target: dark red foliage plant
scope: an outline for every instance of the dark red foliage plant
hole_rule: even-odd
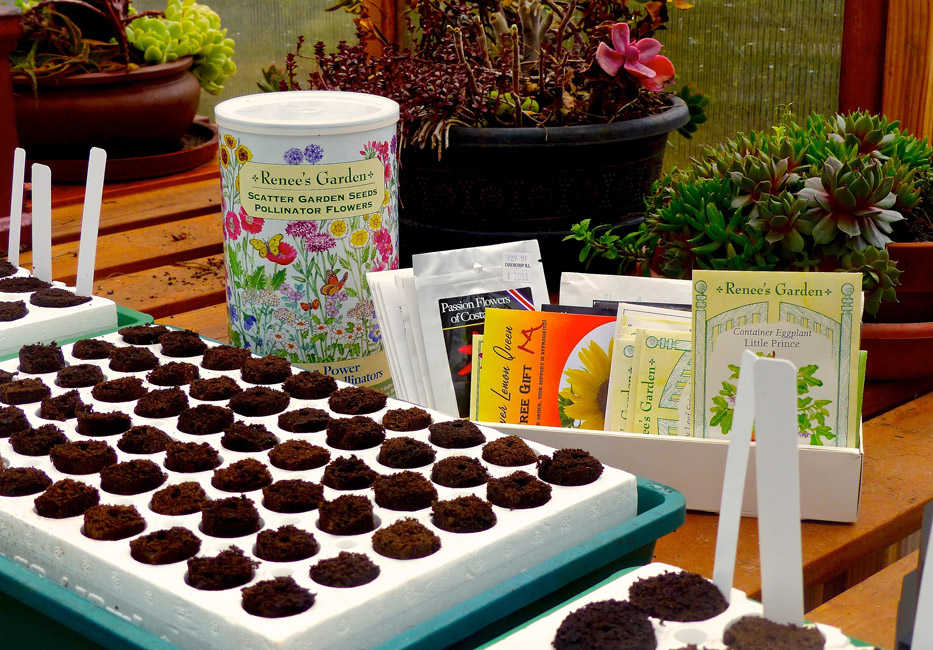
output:
[[[670,104],[663,86],[674,76],[671,62],[657,53],[661,45],[652,37],[668,20],[667,3],[630,0],[407,0],[401,45],[391,41],[378,28],[367,5],[359,0],[345,0],[328,10],[344,9],[354,15],[358,43],[340,42],[332,52],[323,41],[314,44],[311,56],[303,54],[304,38],[300,36],[294,52],[288,54],[282,70],[273,65],[264,71],[260,87],[266,91],[309,89],[354,91],[386,96],[400,103],[403,145],[434,148],[441,154],[451,126],[486,127],[564,125],[604,123],[660,112]],[[639,62],[663,62],[664,66],[649,69]],[[298,72],[304,64],[310,64],[311,73]]]

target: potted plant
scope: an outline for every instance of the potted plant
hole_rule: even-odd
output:
[[[21,0],[23,34],[10,58],[19,141],[33,157],[66,158],[70,149],[84,157],[88,146],[98,145],[115,151],[156,152],[178,144],[194,119],[201,89],[218,93],[225,79],[236,71],[232,59],[234,44],[221,27],[219,16],[205,5],[189,0],[168,0],[165,12],[136,12],[128,0]]]
[[[681,128],[688,135],[703,119],[703,96],[686,94],[689,104],[666,90],[676,75],[671,61],[661,54],[662,44],[652,36],[667,23],[667,3],[624,0],[407,0],[406,44],[399,46],[383,36],[366,13],[366,3],[343,2],[339,5],[356,14],[358,45],[341,44],[330,54],[320,41],[314,47],[315,70],[308,78],[308,88],[367,92],[391,97],[401,105],[400,245],[407,253],[522,238],[539,238],[547,270],[556,271],[574,265],[561,241],[581,214],[615,225],[641,210],[643,194],[659,174],[668,132]],[[269,68],[260,87],[270,90],[298,89],[299,50],[289,56],[283,70]]]
[[[652,272],[668,277],[689,278],[693,268],[741,270],[840,270],[862,272],[868,323],[863,326],[862,346],[869,350],[868,373],[872,379],[901,379],[933,373],[933,295],[930,284],[933,184],[930,145],[900,130],[898,123],[863,112],[829,117],[813,114],[801,125],[788,118],[770,132],[753,132],[709,149],[687,169],[673,171],[660,180],[647,201],[647,216],[637,232],[622,234],[585,220],[578,223],[569,239],[581,241],[580,261],[599,258],[613,261],[620,271]],[[898,306],[898,295],[907,298]]]

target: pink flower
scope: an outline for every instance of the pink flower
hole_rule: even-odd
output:
[[[663,45],[654,38],[645,38],[630,42],[630,27],[625,23],[617,23],[609,27],[613,48],[601,42],[597,48],[596,59],[601,69],[611,76],[617,76],[621,67],[638,79],[642,86],[650,90],[660,90],[665,82],[674,76],[674,67],[668,58],[658,55]]]
[[[646,64],[657,73],[651,78],[639,78],[638,80],[643,87],[651,91],[661,91],[668,81],[672,79],[675,75],[674,67],[671,61],[666,57],[662,55],[658,55]]]
[[[373,234],[373,239],[382,258],[383,262],[389,259],[393,251],[393,246],[392,237],[388,230],[384,227]]]
[[[241,205],[238,215],[244,230],[254,234],[259,233],[262,229],[264,223],[264,219],[257,217],[253,217],[247,214]]]
[[[240,224],[236,214],[232,211],[227,211],[224,218],[225,231],[229,239],[237,239],[241,232]]]

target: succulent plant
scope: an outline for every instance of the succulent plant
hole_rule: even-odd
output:
[[[742,158],[736,157],[729,171],[729,175],[738,187],[738,195],[732,200],[732,207],[740,209],[750,205],[749,218],[756,218],[758,211],[758,201],[785,191],[800,179],[799,174],[789,171],[790,160],[786,158],[777,158],[760,151],[757,155],[748,155]]]
[[[807,179],[798,196],[811,201],[809,213],[815,222],[812,231],[813,240],[817,244],[830,244],[839,231],[849,238],[847,243],[860,251],[869,246],[881,248],[893,240],[888,236],[892,231],[891,224],[903,219],[902,213],[891,209],[896,203],[897,197],[891,190],[893,186],[893,178],[885,174],[881,165],[875,161],[859,157],[854,162],[844,163],[830,156],[824,164],[821,174]]]
[[[666,205],[646,219],[644,231],[650,236],[642,242],[654,244],[664,252],[655,264],[662,273],[670,277],[689,277],[692,268],[735,270],[769,270],[774,268],[778,260],[762,233],[758,229],[748,227],[748,219],[733,204],[736,184],[729,178],[715,178],[674,186]]]
[[[807,245],[803,236],[812,235],[813,223],[807,216],[808,202],[785,191],[778,195],[767,196],[757,203],[757,215],[749,219],[748,225],[764,233],[765,240],[771,244],[780,244],[785,253],[802,253]]]
[[[887,250],[869,247],[862,251],[853,251],[843,256],[840,260],[839,270],[863,273],[863,287],[866,311],[871,314],[877,314],[881,301],[896,301],[896,288],[900,283],[899,279],[902,272],[890,258]]]
[[[914,137],[900,129],[898,121],[888,121],[885,117],[859,111],[844,115],[837,115],[831,118],[816,114],[808,118],[804,135],[813,142],[813,154],[810,161],[818,165],[831,156],[843,162],[866,156],[883,162],[892,157],[913,169],[930,167],[930,158],[933,152],[928,142]]]
[[[828,136],[830,141],[853,149],[857,155],[867,155],[885,161],[890,156],[884,151],[892,145],[898,130],[898,122],[888,122],[884,116],[877,116],[864,112],[859,111],[846,115],[837,115],[831,123],[832,129]]]
[[[831,118],[815,113],[800,123],[787,116],[769,131],[742,133],[716,146],[708,148],[686,168],[667,171],[646,199],[646,217],[638,232],[618,237],[611,228],[604,228],[594,240],[587,228],[575,228],[570,238],[591,243],[582,259],[611,254],[627,269],[635,267],[673,277],[689,277],[692,268],[759,270],[846,270],[862,272],[866,311],[875,314],[881,301],[894,300],[901,272],[884,248],[891,241],[933,241],[933,150],[928,143],[901,131],[897,122],[860,112]]]
[[[677,95],[683,99],[688,108],[690,120],[677,130],[684,138],[691,139],[693,134],[697,131],[699,125],[707,122],[707,116],[705,110],[709,103],[709,98],[699,91],[691,93],[691,89],[685,85]]]

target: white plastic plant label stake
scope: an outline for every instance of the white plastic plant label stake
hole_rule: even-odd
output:
[[[77,269],[77,276],[75,293],[79,296],[90,296],[92,290],[97,242],[102,202],[102,194],[107,156],[106,151],[100,148],[94,147],[90,152],[83,209]]]
[[[7,255],[9,262],[15,266],[19,266],[19,256],[24,184],[25,160],[25,150],[17,146],[14,152],[11,193],[10,214]]]
[[[33,164],[31,168],[32,190],[32,255],[33,275],[40,280],[51,282],[51,172],[50,167],[40,164]]]
[[[922,565],[924,569],[919,591],[911,645],[912,650],[919,650],[927,648],[933,648],[933,574],[933,535],[924,551],[924,559]]]
[[[799,625],[803,624],[803,594],[798,446],[798,430],[796,400],[796,367],[788,360],[761,358],[756,360],[754,376],[758,520],[762,586],[762,601],[765,617],[777,622]]]
[[[730,600],[734,577],[737,543],[740,524],[743,494],[749,456],[751,433],[755,417],[754,368],[758,357],[747,349],[742,356],[740,371],[735,402],[735,408],[723,482],[714,561],[713,581],[726,600]]]

